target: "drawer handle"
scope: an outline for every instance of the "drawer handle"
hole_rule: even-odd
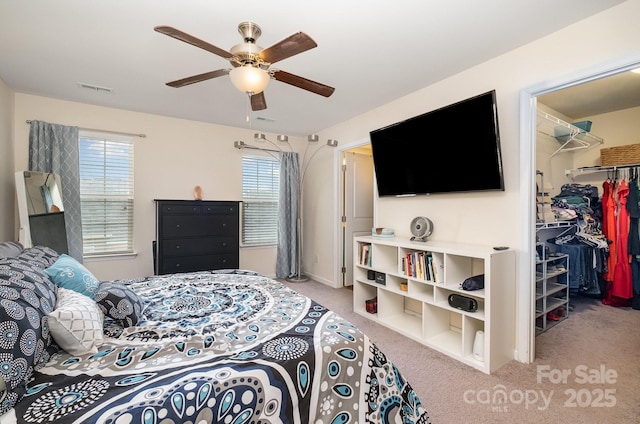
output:
[[[226,223],[224,223],[223,222],[222,227],[226,227]]]
[[[179,263],[175,265],[177,269],[178,268],[181,266],[181,265]]]
[[[176,245],[175,247],[176,249],[180,249],[180,245]]]
[[[222,263],[226,263],[227,262],[225,258],[224,260],[223,258]]]
[[[222,244],[223,247],[226,247],[227,245],[226,241],[225,243],[224,241]]]
[[[192,211],[196,212],[198,210],[196,209],[198,208],[194,207],[193,206]]]
[[[180,228],[180,224],[176,224],[176,228]]]

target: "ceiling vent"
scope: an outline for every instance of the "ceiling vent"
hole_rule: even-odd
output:
[[[79,83],[81,82],[77,83],[80,88],[91,90],[100,93],[112,93],[113,89],[111,88],[98,86],[90,84],[84,83]]]
[[[269,122],[275,122],[275,119],[271,118],[264,117],[260,116],[256,117],[256,120],[259,120]]]

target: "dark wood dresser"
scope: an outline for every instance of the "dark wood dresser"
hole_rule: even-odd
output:
[[[239,265],[239,201],[160,200],[156,198],[156,229],[155,258],[155,274],[163,274],[220,269],[226,268],[237,269]]]

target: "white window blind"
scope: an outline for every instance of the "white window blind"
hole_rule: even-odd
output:
[[[277,244],[278,226],[279,169],[279,161],[272,157],[253,155],[243,155],[242,161],[243,191],[242,226],[242,244],[246,246]]]
[[[133,162],[133,143],[132,138],[95,133],[85,133],[80,131],[80,192],[84,256],[129,253],[133,253],[133,203],[134,199]]]

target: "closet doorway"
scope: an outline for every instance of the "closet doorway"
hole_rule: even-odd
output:
[[[586,167],[600,166],[600,148],[611,147],[611,143],[598,143],[594,146],[576,149],[568,154],[557,152],[562,140],[555,141],[555,145],[541,155],[545,148],[542,144],[544,140],[539,140],[538,125],[540,112],[552,112],[571,122],[601,115],[609,117],[614,112],[640,107],[640,96],[636,96],[640,89],[640,75],[630,74],[631,70],[640,67],[640,62],[637,58],[624,63],[594,71],[590,76],[535,88],[523,93],[522,100],[523,114],[523,142],[521,156],[529,155],[527,159],[522,161],[521,179],[530,187],[529,192],[521,194],[527,197],[526,203],[532,213],[524,240],[526,244],[527,257],[523,258],[523,273],[527,273],[528,279],[523,275],[523,281],[535,281],[536,275],[536,242],[538,213],[537,196],[541,181],[537,172],[538,168],[544,168],[545,184],[541,191],[553,190],[552,195],[560,191],[563,184],[570,182],[570,171]],[[535,360],[535,348],[536,326],[536,301],[535,283],[528,288],[529,297],[524,296],[520,300],[522,314],[521,318],[526,318],[529,328],[518,341],[519,345],[530,347],[523,355],[528,355],[529,362]],[[576,182],[596,184],[603,185],[599,176],[576,178]],[[613,145],[637,143],[638,139],[628,139],[627,143],[617,142]],[[596,134],[598,129],[594,118],[594,127],[590,130]],[[528,127],[530,132],[526,133]]]

